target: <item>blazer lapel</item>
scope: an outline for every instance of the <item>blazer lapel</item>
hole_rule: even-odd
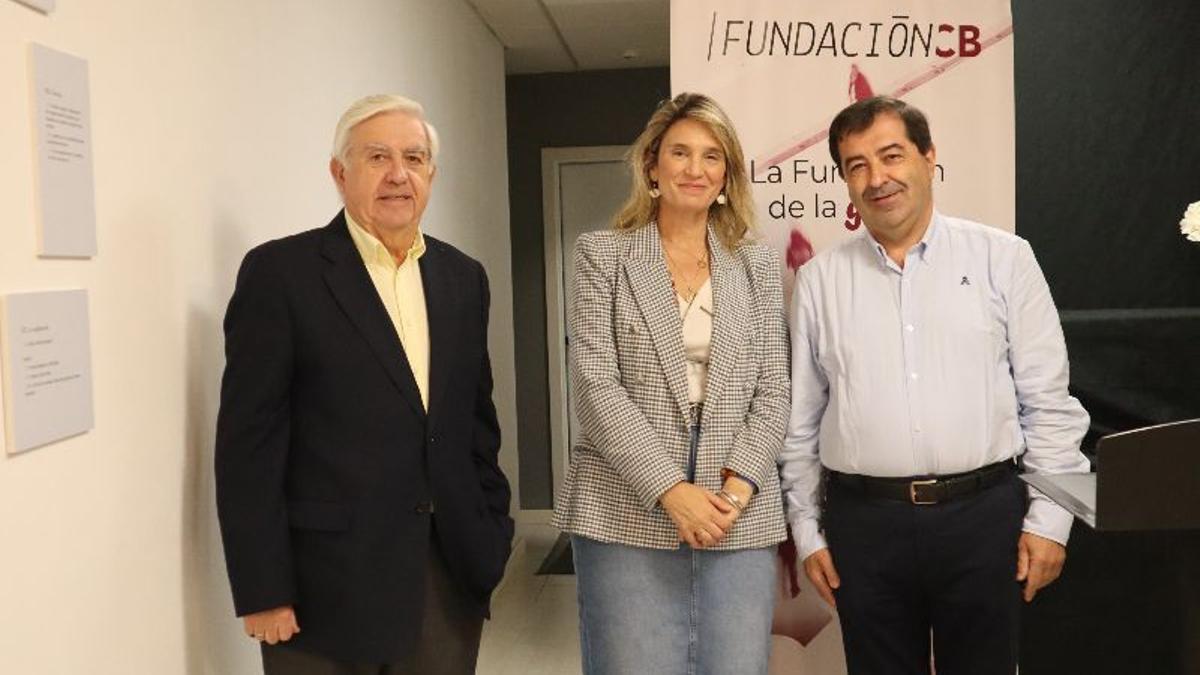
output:
[[[330,263],[324,274],[325,281],[335,299],[351,323],[363,337],[389,377],[418,414],[425,414],[415,379],[408,364],[401,342],[360,256],[352,241],[343,214],[339,213],[325,229],[322,240],[322,254]]]
[[[431,415],[438,410],[447,386],[452,356],[457,347],[455,318],[458,314],[459,295],[441,258],[443,253],[436,241],[426,236],[426,251],[419,261],[426,306],[429,335],[430,360],[428,409]]]
[[[682,323],[664,260],[656,225],[651,223],[630,234],[631,244],[625,268],[632,292],[647,325],[671,392],[682,415],[687,419],[689,406],[682,338]]]
[[[730,378],[737,376],[732,370],[738,352],[744,341],[745,328],[750,320],[747,309],[749,289],[742,283],[737,271],[737,260],[726,250],[710,225],[708,232],[708,241],[711,259],[710,275],[713,294],[713,322],[705,396],[706,401],[717,401]]]

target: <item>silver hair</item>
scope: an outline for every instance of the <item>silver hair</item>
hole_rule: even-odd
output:
[[[407,114],[420,120],[424,127],[428,139],[431,162],[435,160],[439,149],[439,141],[436,129],[426,120],[423,106],[414,100],[394,94],[378,94],[364,97],[356,101],[343,113],[336,126],[332,153],[332,157],[345,164],[350,134],[353,128],[370,118],[383,113],[397,112]]]

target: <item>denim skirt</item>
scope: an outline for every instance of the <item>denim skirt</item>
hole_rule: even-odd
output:
[[[575,535],[571,539],[578,589],[582,665],[585,675],[751,675],[767,673],[777,581],[775,547],[730,551],[696,550],[684,545],[675,550],[652,549],[602,542]]]

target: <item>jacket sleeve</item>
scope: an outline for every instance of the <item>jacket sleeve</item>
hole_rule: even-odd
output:
[[[284,485],[289,444],[292,361],[291,325],[282,274],[273,270],[266,248],[252,250],[243,261],[224,321],[226,360],[217,425],[215,459],[217,509],[236,612],[239,616],[296,603]]]
[[[478,271],[481,306],[480,318],[484,343],[473,413],[473,459],[479,483],[485,499],[489,517],[495,522],[501,535],[501,566],[507,558],[514,532],[514,523],[509,514],[511,495],[510,485],[501,469],[498,459],[501,442],[501,434],[492,395],[493,389],[493,379],[486,341],[487,337],[490,307],[490,292],[487,277],[480,265]]]
[[[770,474],[778,471],[777,462],[789,414],[789,356],[788,331],[783,306],[781,267],[777,254],[765,247],[755,246],[750,248],[748,257],[751,286],[751,304],[755,329],[753,352],[756,366],[754,391],[744,423],[735,436],[725,466],[761,487],[767,483]]]
[[[668,458],[652,426],[621,384],[613,322],[614,291],[619,267],[618,251],[609,233],[587,233],[578,240],[574,256],[575,275],[570,315],[570,346],[572,381],[575,389],[578,418],[586,436],[608,463],[636,493],[642,506],[648,511],[656,508],[659,497],[676,483],[687,480],[683,470]]]

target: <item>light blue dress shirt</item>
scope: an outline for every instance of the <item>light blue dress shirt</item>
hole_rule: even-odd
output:
[[[1068,362],[1062,329],[1046,282],[1027,241],[1007,232],[935,213],[922,241],[908,252],[903,269],[887,257],[883,248],[866,231],[815,257],[798,271],[792,299],[792,412],[780,461],[790,523],[802,558],[827,545],[818,524],[821,465],[845,473],[882,477],[941,475],[969,471],[1023,454],[1025,469],[1038,473],[1087,472],[1090,465],[1078,448],[1090,420],[1078,401],[1068,394]],[[1023,530],[1066,544],[1072,515],[1032,489]]]

